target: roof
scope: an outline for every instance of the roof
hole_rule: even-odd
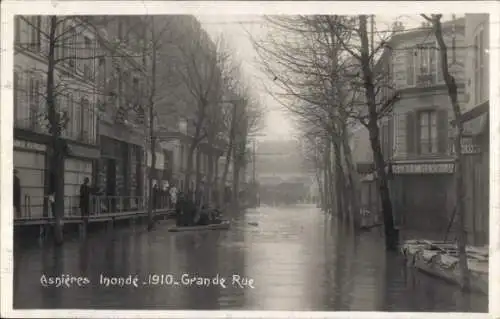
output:
[[[401,32],[396,34],[388,41],[388,45],[393,44],[399,43],[420,36],[427,36],[432,30],[432,26],[425,28],[417,28]],[[442,22],[442,26],[443,30],[447,30],[452,28],[454,23],[457,29],[465,29],[465,18],[460,18],[453,21],[446,21]]]

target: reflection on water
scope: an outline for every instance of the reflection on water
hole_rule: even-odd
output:
[[[93,234],[88,239],[68,241],[61,249],[50,246],[15,249],[14,308],[164,309],[322,310],[397,311],[464,311],[487,312],[487,296],[461,293],[457,287],[406,269],[400,257],[385,252],[381,234],[376,230],[354,237],[351,229],[336,224],[312,206],[283,208],[267,207],[247,212],[236,218],[231,230],[193,233],[168,233],[169,222],[165,222],[149,233],[141,226]],[[50,276],[70,275],[88,278],[91,283],[84,287],[56,288],[43,286],[39,280],[43,274]],[[107,287],[99,283],[100,276],[113,277],[126,277],[130,275],[139,275],[139,286]],[[199,277],[220,279],[208,287],[198,287],[194,281],[189,287],[182,283],[181,279]],[[148,284],[153,277],[165,284]],[[222,286],[220,278],[226,279]]]

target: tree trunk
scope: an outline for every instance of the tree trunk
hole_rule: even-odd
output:
[[[238,102],[233,102],[233,108],[232,108],[230,125],[229,136],[228,148],[226,151],[226,161],[225,161],[223,174],[221,180],[221,189],[219,193],[219,202],[221,206],[222,204],[225,193],[226,182],[229,168],[229,164],[231,163],[231,159],[235,148],[236,126],[238,111]]]
[[[148,104],[149,108],[149,134],[151,158],[151,166],[149,171],[148,180],[149,197],[148,200],[148,231],[152,230],[154,226],[154,196],[156,195],[153,190],[153,179],[157,180],[156,175],[156,140],[154,123],[155,115],[155,105],[154,100],[156,92],[156,66],[157,62],[156,49],[156,41],[155,32],[153,26],[151,33],[151,37],[154,43],[152,47],[151,76],[151,91],[150,91]]]
[[[368,125],[370,143],[374,159],[377,176],[377,181],[379,189],[383,213],[386,250],[397,250],[398,246],[399,234],[398,230],[394,226],[394,221],[386,171],[385,170],[385,162],[382,154],[379,136],[377,104],[374,84],[373,71],[372,73],[367,27],[367,18],[365,15],[359,16],[359,22],[361,42],[361,65],[363,76],[365,95],[369,118]]]
[[[344,182],[340,147],[338,141],[333,141],[333,145],[335,156],[334,160],[335,164],[334,163],[335,169],[335,191],[337,214],[342,219],[348,219],[346,208],[345,198]]]
[[[148,231],[152,230],[154,226],[154,198],[156,195],[153,189],[153,180],[157,180],[156,177],[156,168],[155,170],[156,162],[156,146],[155,148],[156,140],[152,128],[150,128],[150,142],[151,162],[151,166],[149,170],[148,179],[149,198],[148,199]],[[152,125],[151,120],[149,125]],[[151,112],[150,115],[151,117]]]
[[[320,207],[323,207],[324,197],[324,193],[323,184],[321,180],[321,171],[318,169],[316,169],[315,175],[317,183],[318,190],[318,194],[317,194],[319,198],[315,199],[320,201],[318,202],[320,203],[315,203],[320,205]]]
[[[199,205],[198,209],[200,209],[203,204],[202,202],[201,187],[202,189],[201,182],[202,178],[201,165],[201,149],[198,147],[196,151],[196,155],[195,176],[195,201],[200,204]]]
[[[323,192],[324,196],[323,209],[326,213],[331,213],[330,206],[330,178],[329,173],[330,169],[329,167],[330,165],[328,153],[328,147],[325,148],[325,152],[323,155],[323,163],[324,161],[323,176],[324,181],[323,184]]]
[[[196,149],[196,145],[193,140],[190,146],[187,158],[187,163],[185,177],[184,183],[186,192],[186,195],[191,199],[193,199],[192,196],[193,189],[191,189],[191,177],[193,170],[193,162],[194,152]]]
[[[229,170],[229,165],[231,161],[232,150],[233,146],[233,143],[230,139],[226,155],[226,160],[224,164],[224,168],[222,176],[221,175],[220,186],[219,197],[218,202],[219,200],[219,205],[222,206],[224,201],[225,195],[225,190],[228,172]]]
[[[211,205],[213,204],[213,200],[212,196],[214,180],[214,154],[213,156],[214,143],[210,142],[209,143],[209,147],[210,149],[208,155],[208,168],[206,184],[205,191],[206,195],[205,197],[207,201],[207,204]]]
[[[55,63],[55,48],[57,20],[57,16],[50,16],[50,26],[47,75],[46,99],[48,111],[49,129],[51,135],[51,165],[50,180],[51,188],[50,193],[54,196],[53,211],[55,220],[54,229],[55,234],[54,238],[57,245],[63,244],[63,235],[64,201],[64,176],[65,170],[64,165],[66,149],[64,140],[60,138],[62,129],[56,105],[54,88],[55,89],[54,79]]]
[[[332,214],[335,210],[337,216],[339,216],[340,211],[338,211],[339,204],[341,205],[338,200],[336,196],[336,192],[337,186],[336,188],[337,179],[336,181],[337,176],[338,175],[334,174],[334,170],[333,172],[334,166],[333,160],[331,154],[331,143],[329,142],[327,157],[328,169],[328,186],[329,194],[328,192],[329,205],[329,209]]]
[[[347,177],[349,185],[349,198],[351,205],[351,219],[353,222],[356,229],[359,229],[360,225],[360,211],[359,204],[360,200],[359,187],[357,183],[357,180],[354,175],[355,175],[356,169],[353,163],[351,150],[348,141],[347,135],[347,131],[344,127],[342,139],[344,159],[345,164],[347,173]]]
[[[454,115],[454,122],[455,134],[454,138],[455,170],[455,179],[456,213],[458,225],[458,235],[457,242],[459,257],[460,279],[461,288],[467,291],[470,287],[470,278],[466,251],[467,239],[467,235],[465,229],[465,207],[464,184],[463,177],[465,173],[464,170],[462,148],[463,128],[462,117],[458,97],[458,90],[455,79],[449,72],[448,63],[447,48],[443,38],[441,22],[441,15],[434,15],[430,20],[433,24],[435,34],[439,47],[442,71],[447,87],[448,94]]]
[[[233,172],[232,170],[233,176],[232,180],[233,192],[233,197],[232,202],[235,207],[239,207],[239,194],[240,188],[239,190],[240,176],[241,156],[239,153],[239,147],[233,147],[234,152],[233,157]]]

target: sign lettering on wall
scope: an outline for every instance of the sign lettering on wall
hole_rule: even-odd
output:
[[[470,139],[464,138],[461,142],[461,153],[464,154],[477,154],[481,153],[481,148],[479,144],[475,143]],[[453,154],[455,152],[455,148],[453,142],[450,146],[450,152]]]
[[[14,147],[33,150],[43,152],[47,151],[46,150],[46,145],[32,142],[20,140],[14,140]]]
[[[400,174],[431,174],[442,173],[444,174],[449,173],[453,173],[454,169],[454,163],[426,163],[424,164],[397,164],[393,165],[393,172]]]

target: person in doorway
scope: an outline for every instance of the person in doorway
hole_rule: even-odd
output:
[[[16,217],[21,217],[21,187],[20,180],[18,176],[18,172],[17,169],[14,169],[13,184],[13,202],[15,210]]]
[[[159,201],[159,189],[157,183],[154,183],[153,185],[152,194],[151,194],[153,201],[152,205],[154,210],[155,209],[156,209],[158,205]]]
[[[175,211],[176,225],[179,226],[184,226],[185,222],[184,207],[185,209],[185,197],[184,195],[181,191],[179,194],[179,200],[175,203],[174,207]]]
[[[173,182],[169,190],[170,202],[172,206],[172,207],[176,207],[177,199],[177,194],[178,192],[176,187],[174,183]]]
[[[89,214],[90,198],[91,190],[89,184],[89,178],[85,177],[83,182],[81,186],[80,187],[80,193],[79,197],[80,201],[80,209],[82,217],[87,218],[88,218]]]

